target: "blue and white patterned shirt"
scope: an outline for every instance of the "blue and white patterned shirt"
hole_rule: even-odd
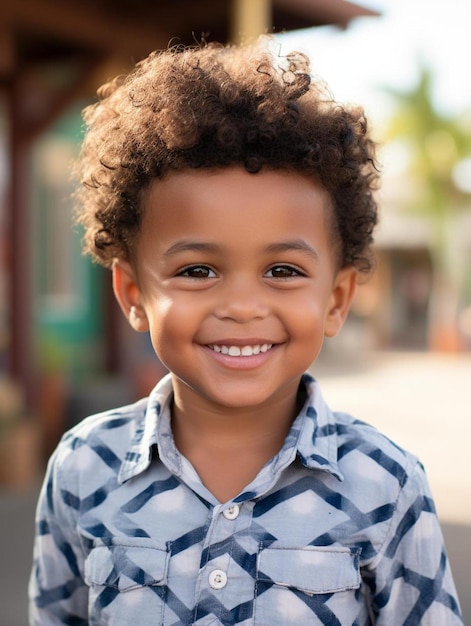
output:
[[[172,387],[169,376],[159,383],[149,398],[127,407],[88,418],[65,434],[50,462],[38,507],[35,559],[30,586],[30,623],[36,625],[165,625],[224,626],[330,625],[449,626],[463,624],[433,502],[420,463],[371,427],[344,414],[332,413],[323,401],[316,381],[304,374],[307,399],[282,448],[244,491],[231,501],[220,504],[203,485],[194,469],[175,447],[170,426]]]

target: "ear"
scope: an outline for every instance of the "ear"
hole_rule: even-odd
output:
[[[337,335],[341,329],[346,319],[356,292],[357,278],[357,271],[352,265],[339,270],[335,278],[331,296],[331,302],[326,316],[324,334],[327,337],[333,337]]]
[[[144,308],[142,304],[141,294],[135,272],[130,263],[120,259],[116,259],[113,264],[112,269],[113,291],[122,311],[133,329],[139,332],[147,332],[149,329],[149,322]]]

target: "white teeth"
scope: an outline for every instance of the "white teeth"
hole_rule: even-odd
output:
[[[234,357],[245,356],[250,356],[259,354],[260,352],[265,353],[271,348],[273,344],[249,345],[241,347],[237,346],[231,346],[211,344],[213,345],[208,346],[216,352],[224,354]]]

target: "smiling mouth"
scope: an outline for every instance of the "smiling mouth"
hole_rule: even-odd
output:
[[[209,344],[209,348],[215,352],[220,353],[234,357],[247,356],[251,356],[266,352],[272,348],[273,344],[264,343],[266,344],[249,345],[243,346],[223,345]]]

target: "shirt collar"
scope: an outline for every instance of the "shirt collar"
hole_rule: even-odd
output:
[[[171,472],[177,475],[182,474],[181,457],[174,445],[170,422],[170,407],[173,396],[171,376],[167,375],[158,383],[149,396],[145,413],[136,419],[134,434],[119,473],[118,482],[123,483],[143,472],[149,467],[155,451]],[[298,458],[305,467],[329,472],[339,480],[343,480],[337,461],[338,447],[335,417],[323,400],[318,384],[307,372],[302,378],[306,391],[306,400],[303,407],[295,421],[283,447],[284,451],[295,446]]]
[[[149,396],[145,412],[136,419],[133,437],[120,469],[117,482],[123,483],[145,471],[151,463],[156,449],[161,458],[168,458],[170,465],[176,467],[170,467],[172,472],[179,474],[179,455],[174,445],[170,427],[170,405],[173,398],[173,390],[171,376],[169,374],[160,380]],[[161,450],[163,445],[166,453]]]
[[[298,456],[304,466],[313,469],[319,469],[329,472],[341,481],[345,480],[338,466],[338,444],[337,425],[334,413],[329,408],[323,398],[319,385],[310,374],[305,373],[301,379],[306,388],[307,396],[302,412],[305,417],[298,442],[297,451]]]

